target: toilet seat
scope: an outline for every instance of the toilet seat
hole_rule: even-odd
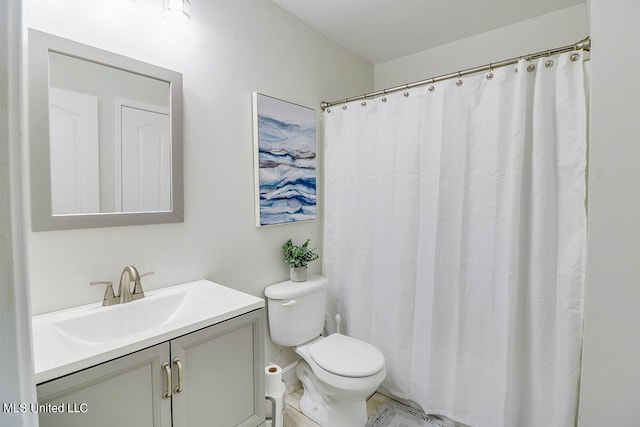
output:
[[[363,341],[337,333],[335,333],[316,342],[309,347],[309,355],[318,366],[327,371],[333,374],[345,377],[358,378],[374,375],[384,367],[384,356],[377,348]]]

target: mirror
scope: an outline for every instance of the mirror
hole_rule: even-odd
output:
[[[179,222],[183,219],[182,158],[182,74],[173,71],[35,30],[29,29],[29,85],[32,231]]]

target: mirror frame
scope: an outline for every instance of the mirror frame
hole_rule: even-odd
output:
[[[184,214],[183,175],[183,147],[182,74],[177,72],[153,65],[114,53],[29,28],[29,54],[28,79],[30,162],[32,231],[40,231],[119,226],[183,222]],[[49,129],[49,52],[55,52],[159,80],[169,83],[170,98],[171,168],[171,210],[156,212],[116,212],[102,213],[53,215],[50,170]]]

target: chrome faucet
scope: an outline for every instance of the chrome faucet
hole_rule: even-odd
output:
[[[127,265],[122,271],[117,294],[114,293],[112,283],[111,281],[99,281],[91,282],[90,285],[103,284],[107,285],[102,304],[104,306],[108,306],[121,303],[127,303],[134,300],[144,298],[144,294],[141,283],[141,278],[147,275],[155,274],[151,271],[140,275],[137,269],[132,265]],[[134,282],[134,288],[132,293],[131,289],[131,283]]]
[[[135,299],[144,297],[140,283],[140,277],[139,273],[136,268],[132,265],[127,265],[123,270],[121,274],[119,286],[117,295],[120,299],[120,303],[127,303],[133,301],[133,295],[130,286],[131,282],[135,282],[134,289],[134,293],[136,293],[136,290],[139,286],[139,294],[140,296]]]

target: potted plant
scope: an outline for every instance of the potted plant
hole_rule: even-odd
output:
[[[306,281],[307,275],[307,269],[308,263],[319,258],[316,248],[310,249],[309,247],[310,239],[307,239],[306,242],[301,245],[294,245],[290,239],[282,245],[284,262],[290,266],[290,281],[301,282]]]

